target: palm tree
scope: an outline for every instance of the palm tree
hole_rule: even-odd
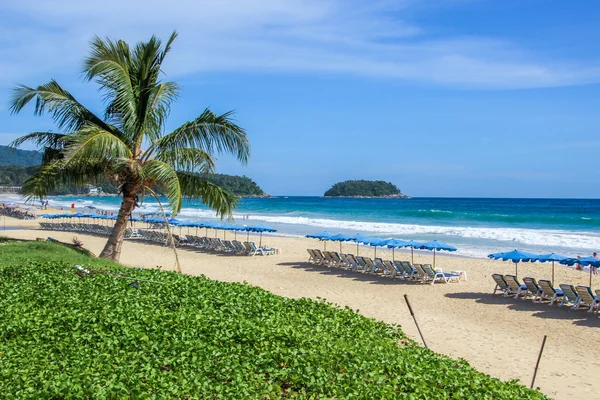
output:
[[[237,198],[218,186],[207,181],[203,176],[215,170],[214,153],[231,153],[244,165],[249,158],[250,146],[246,132],[232,121],[230,112],[220,115],[206,109],[195,119],[168,133],[164,131],[165,121],[180,89],[176,83],[161,81],[161,66],[178,33],[174,32],[164,46],[155,36],[132,47],[120,40],[116,41],[95,37],[91,42],[91,51],[84,63],[84,76],[87,81],[95,80],[99,85],[105,101],[105,111],[101,118],[80,103],[54,80],[34,88],[23,85],[15,87],[9,108],[13,114],[18,113],[35,98],[34,115],[50,114],[61,133],[35,132],[18,139],[11,144],[16,147],[29,140],[44,148],[44,156],[40,170],[23,184],[23,194],[31,198],[43,198],[50,191],[62,185],[83,185],[108,179],[118,184],[122,201],[115,225],[100,256],[112,260],[119,260],[127,222],[139,200],[148,194],[158,198],[158,193],[164,193],[174,216],[180,211],[183,198],[200,199],[221,217],[230,216]]]

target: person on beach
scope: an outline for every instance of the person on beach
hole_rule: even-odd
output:
[[[590,268],[592,268],[592,274],[594,275],[599,275],[598,268],[599,267],[591,265]],[[596,252],[593,253],[593,258],[599,259],[597,258],[599,258]]]
[[[49,206],[49,202],[47,199],[45,202],[45,209],[48,210]]]
[[[75,205],[76,204],[72,203],[71,208],[71,212],[74,213],[75,211]]]

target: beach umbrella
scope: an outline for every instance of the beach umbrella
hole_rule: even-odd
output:
[[[523,252],[515,249],[515,250],[507,252],[503,252],[490,254],[489,253],[488,258],[493,259],[500,259],[504,261],[511,261],[515,263],[515,277],[519,276],[518,275],[518,262],[532,262],[537,261],[538,255],[531,253],[527,252]]]
[[[330,233],[326,231],[323,231],[313,234],[306,235],[307,238],[312,238],[319,239],[324,242],[324,252],[326,249],[326,245],[327,241],[325,239],[334,235],[335,234]]]
[[[251,232],[256,232],[260,233],[260,237],[259,246],[260,248],[262,245],[262,236],[263,232],[276,232],[277,230],[271,227],[270,227],[263,225],[257,225],[255,226],[251,226],[247,227],[248,232],[253,231]]]
[[[395,248],[400,248],[407,247],[409,246],[408,242],[400,240],[395,239],[391,238],[393,239],[384,240],[381,245],[392,249],[393,255],[393,261],[395,261]]]
[[[589,286],[592,287],[592,281],[593,267],[597,268],[600,267],[600,258],[590,257],[583,258],[567,258],[559,263],[571,266],[575,264],[579,264],[583,266],[589,266]]]
[[[552,284],[554,284],[555,280],[555,265],[554,267],[555,262],[560,262],[566,260],[568,257],[560,255],[553,253],[549,253],[551,254],[538,255],[537,260],[538,261],[543,263],[546,262],[552,262]]]
[[[339,241],[340,245],[340,254],[342,251],[342,242],[349,241],[353,240],[354,237],[350,235],[341,234],[337,234],[331,236],[327,238],[322,239],[322,240],[327,241]]]
[[[435,240],[423,243],[422,244],[418,249],[422,249],[433,250],[433,268],[435,268],[435,257],[436,251],[445,250],[443,251],[448,251],[452,252],[457,250],[455,247],[441,242],[436,241],[438,240]]]
[[[407,246],[405,247],[410,247],[411,249],[411,263],[414,264],[414,249],[417,248],[417,249],[424,244],[421,242],[417,242],[413,240],[409,240],[411,241],[407,241]]]
[[[378,237],[364,236],[360,235],[356,235],[353,239],[355,241],[372,246],[374,246],[374,258],[376,258],[376,248],[385,240],[382,238]]]

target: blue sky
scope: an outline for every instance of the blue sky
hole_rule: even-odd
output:
[[[218,172],[249,175],[267,191],[277,195],[320,195],[336,181],[348,179],[379,179],[395,182],[407,195],[422,196],[540,197],[600,197],[600,56],[598,52],[600,4],[596,1],[528,0],[383,0],[181,1],[105,1],[101,2],[25,0],[0,4],[0,92],[4,98],[0,112],[0,145],[30,131],[55,129],[48,118],[33,117],[31,107],[14,117],[7,112],[10,90],[17,82],[33,86],[54,78],[92,109],[102,110],[96,86],[81,82],[81,64],[92,34],[134,41],[145,40],[153,33],[165,38],[175,28],[180,34],[164,68],[166,79],[178,81],[184,89],[167,125],[169,130],[198,115],[207,105],[217,113],[235,109],[238,123],[248,130],[253,153],[249,165],[240,167],[228,156],[219,157]]]

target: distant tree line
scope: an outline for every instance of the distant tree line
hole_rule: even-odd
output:
[[[223,174],[212,174],[205,177],[211,182],[223,188],[234,195],[242,197],[265,196],[264,191],[251,179],[245,176],[235,176]],[[21,186],[39,167],[35,166],[29,167],[22,167],[14,165],[7,165],[5,166],[0,166],[0,186]],[[63,185],[50,193],[53,195],[58,195],[87,194],[89,189],[85,186],[67,186]],[[113,182],[107,181],[98,182],[94,185],[101,188],[102,192],[109,194],[117,194],[119,189]]]
[[[324,196],[329,197],[377,197],[401,195],[400,189],[390,182],[380,181],[358,180],[347,180],[349,181],[339,182],[333,185],[329,190],[325,192]]]

